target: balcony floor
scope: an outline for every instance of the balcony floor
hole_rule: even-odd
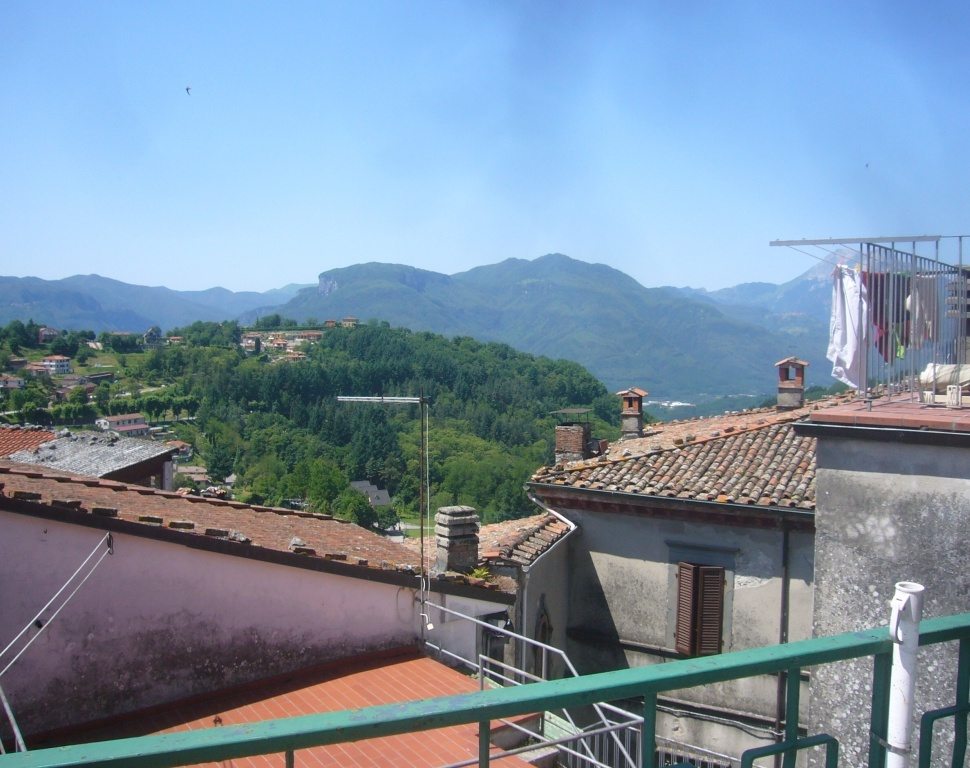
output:
[[[812,412],[809,420],[813,423],[847,425],[851,426],[938,430],[943,431],[970,432],[970,407],[948,408],[942,405],[929,405],[915,401],[907,395],[893,398],[882,398],[872,401],[871,406],[863,400],[856,400]]]
[[[436,661],[410,652],[395,657],[353,661],[290,676],[192,699],[138,713],[107,726],[72,735],[72,741],[92,741],[260,722],[266,720],[417,700],[478,691],[478,682]],[[478,757],[478,728],[477,723],[296,751],[296,766],[356,767],[375,766],[427,768]],[[279,768],[285,763],[281,754],[231,760],[232,768]],[[514,757],[492,761],[502,768],[528,767],[529,763]]]

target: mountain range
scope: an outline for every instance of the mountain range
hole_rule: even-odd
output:
[[[763,395],[776,389],[775,361],[793,355],[809,361],[809,383],[830,384],[825,359],[830,290],[829,269],[823,265],[785,284],[749,283],[715,291],[668,287],[646,288],[624,273],[605,265],[584,263],[558,253],[531,260],[512,259],[449,276],[404,265],[369,263],[322,272],[315,286],[291,285],[274,291],[234,293],[218,287],[200,292],[131,285],[93,275],[56,280],[0,277],[0,322],[32,319],[62,328],[141,331],[155,324],[166,330],[198,320],[238,319],[244,325],[273,312],[302,322],[356,316],[362,321],[376,320],[416,330],[503,342],[520,350],[580,362],[612,389],[641,385],[656,398],[704,400],[736,394]]]

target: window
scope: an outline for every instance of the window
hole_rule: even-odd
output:
[[[720,566],[709,566],[682,561],[677,563],[677,582],[675,648],[680,653],[691,656],[714,655],[722,651],[725,569]]]

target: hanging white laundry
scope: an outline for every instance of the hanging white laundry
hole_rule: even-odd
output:
[[[907,306],[910,312],[912,330],[910,336],[911,343],[915,348],[919,348],[926,342],[932,342],[936,340],[936,329],[939,310],[941,304],[939,295],[940,287],[942,282],[938,276],[917,276],[913,280]]]
[[[867,292],[859,273],[846,266],[838,266],[833,273],[833,285],[829,343],[827,357],[833,364],[832,376],[847,385],[857,389],[864,383],[866,349],[865,336],[868,320],[868,305]]]

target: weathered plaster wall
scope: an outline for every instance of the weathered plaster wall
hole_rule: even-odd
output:
[[[520,599],[524,601],[524,625],[517,628],[518,632],[535,639],[541,612],[545,612],[552,633],[546,644],[565,650],[567,642],[566,631],[569,619],[570,596],[567,588],[570,566],[569,539],[559,542],[540,557],[521,578],[524,587],[520,589]],[[547,659],[547,676],[551,678],[561,677],[568,674],[561,660],[549,655]]]
[[[723,651],[775,644],[779,641],[782,604],[782,531],[688,520],[568,510],[560,510],[581,528],[571,541],[569,621],[572,636],[566,649],[582,673],[661,663],[674,657],[676,565],[679,559],[724,566],[726,573],[724,605]],[[674,692],[673,697],[702,706],[773,717],[776,711],[777,681],[772,677],[762,677]],[[813,549],[811,532],[791,532],[789,541],[790,605],[789,639],[800,639],[811,636]],[[753,742],[738,730],[714,725],[690,717],[662,716],[660,734],[682,741],[690,741],[735,754]],[[588,638],[578,640],[576,629]]]
[[[412,589],[220,554],[133,536],[114,534],[114,551],[2,681],[23,730],[29,733],[101,717],[370,650],[416,642],[418,618]],[[0,511],[0,644],[6,645],[64,583],[104,535],[102,531]]]
[[[433,626],[432,630],[427,629],[428,618],[420,618],[419,631],[423,632],[423,638],[430,643],[460,657],[465,660],[477,663],[478,654],[481,649],[481,628],[461,617],[439,610],[435,606],[440,606],[483,621],[491,614],[511,612],[511,606],[496,602],[495,603],[463,596],[449,595],[434,591],[434,580],[432,580],[432,590],[428,596],[429,604],[427,613]],[[443,663],[457,665],[458,661],[449,655],[443,655],[439,658]]]
[[[967,566],[967,534],[970,529],[970,448],[909,444],[873,439],[820,438],[818,442],[815,631],[822,636],[888,624],[890,602],[896,581],[916,581],[926,586],[925,618],[970,610],[970,570]],[[868,750],[867,721],[870,701],[871,662],[859,662],[818,669],[812,680],[812,719],[817,728],[841,738],[845,764],[863,765]],[[922,649],[916,701],[918,710],[953,704],[954,649]],[[947,727],[937,727],[942,736],[935,752],[947,742]]]

